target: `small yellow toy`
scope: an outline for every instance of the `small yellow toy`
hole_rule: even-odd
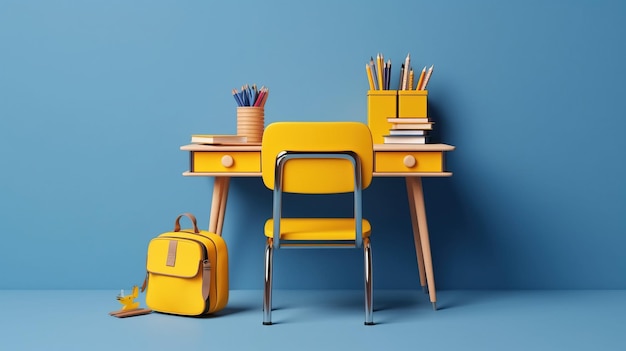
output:
[[[131,295],[124,296],[124,290],[121,290],[120,296],[119,294],[117,298],[117,299],[123,306],[121,310],[126,311],[135,309],[139,308],[139,302],[134,302],[134,299],[138,297],[138,288],[137,286],[133,286],[132,293]]]
[[[121,318],[140,315],[147,314],[153,312],[149,309],[139,308],[140,304],[141,303],[133,301],[138,297],[139,291],[138,286],[133,286],[131,295],[124,295],[124,290],[121,290],[120,294],[117,296],[117,300],[124,306],[120,310],[116,311],[110,312],[110,315]]]

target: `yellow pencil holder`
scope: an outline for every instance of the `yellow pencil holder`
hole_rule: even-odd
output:
[[[427,112],[427,101],[428,91],[424,90],[369,90],[367,94],[368,108],[368,125],[371,131],[374,144],[382,144],[384,140],[383,136],[388,135],[392,126],[387,119],[391,117],[428,117]]]
[[[383,136],[389,134],[389,132],[391,125],[386,119],[390,117],[397,117],[397,90],[369,90],[367,94],[368,108],[368,125],[372,134],[373,142],[376,144],[383,144]]]
[[[428,90],[398,90],[398,117],[428,117],[427,110],[427,102]]]
[[[247,143],[256,144],[261,144],[264,128],[264,107],[237,107],[237,135],[247,136]]]

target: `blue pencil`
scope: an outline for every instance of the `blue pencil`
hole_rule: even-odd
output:
[[[242,102],[236,89],[233,89],[232,92],[234,99],[235,99],[238,106],[242,106]]]

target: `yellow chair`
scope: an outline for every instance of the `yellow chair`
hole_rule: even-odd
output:
[[[265,262],[265,276],[263,310],[263,324],[271,325],[273,253],[275,248],[288,247],[302,248],[321,247],[364,247],[365,265],[365,325],[373,325],[372,278],[372,257],[370,245],[371,224],[362,217],[362,190],[371,184],[373,168],[373,154],[372,137],[369,129],[365,124],[356,122],[277,122],[269,125],[264,132],[261,151],[262,165],[262,177],[265,185],[273,191],[273,217],[265,222],[264,231],[266,237]],[[282,197],[283,193],[308,194],[354,193],[354,207],[353,216],[348,218],[282,218]]]

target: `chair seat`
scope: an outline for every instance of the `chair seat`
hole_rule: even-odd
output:
[[[299,240],[308,241],[342,241],[355,240],[355,220],[352,218],[283,218],[281,221],[281,240],[290,240],[295,241]],[[265,237],[273,238],[273,218],[266,221],[264,229]],[[362,237],[366,238],[370,236],[371,228],[370,223],[364,219],[362,221]]]

